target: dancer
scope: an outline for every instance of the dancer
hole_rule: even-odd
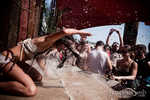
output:
[[[29,75],[24,72],[21,68],[22,67],[21,64],[19,64],[15,63],[19,61],[23,62],[27,60],[31,59],[37,54],[40,52],[42,52],[53,46],[54,43],[65,36],[76,34],[78,34],[81,36],[90,36],[91,34],[87,32],[84,32],[79,30],[68,28],[69,29],[64,29],[61,31],[55,34],[46,35],[44,36],[38,37],[31,39],[27,39],[22,42],[18,45],[8,50],[4,51],[0,54],[0,73],[9,81],[1,81],[0,83],[0,87],[1,91],[3,91],[14,95],[27,96],[33,96],[37,93],[37,89],[33,81]]]

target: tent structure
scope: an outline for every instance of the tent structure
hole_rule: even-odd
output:
[[[61,27],[70,27],[80,29],[88,28],[97,26],[112,25],[118,25],[124,23],[126,23],[124,33],[123,39],[125,44],[129,44],[134,45],[136,42],[137,33],[138,27],[138,23],[136,22],[142,21],[146,23],[144,24],[150,25],[150,8],[149,3],[150,5],[150,0],[55,0],[56,2],[56,6],[57,8],[61,13],[59,17],[58,24]]]
[[[150,5],[149,7],[150,1],[148,0],[56,0],[56,5],[59,10],[60,11],[64,11],[61,16],[61,20],[59,21],[59,25],[61,26],[68,27],[72,27],[80,29],[92,27],[96,26],[111,25],[119,24],[123,23],[134,22],[143,21],[150,24]]]

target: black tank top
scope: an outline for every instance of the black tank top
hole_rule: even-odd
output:
[[[132,61],[129,63],[129,67],[127,68],[122,68],[120,67],[118,71],[118,74],[121,76],[126,76],[131,75],[132,71],[132,67],[134,63],[134,61]]]

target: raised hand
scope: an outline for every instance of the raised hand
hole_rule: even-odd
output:
[[[111,30],[110,28],[110,32],[114,32],[116,30],[112,28]]]
[[[116,29],[112,29],[114,28],[110,29],[109,35],[110,35],[114,32],[117,32],[115,33],[120,34],[118,30]]]
[[[120,32],[116,29],[113,29],[113,33],[115,30],[118,34]]]
[[[114,31],[114,29],[110,29],[109,35],[111,35]]]
[[[120,81],[121,79],[121,77],[113,75],[112,78],[114,80]]]

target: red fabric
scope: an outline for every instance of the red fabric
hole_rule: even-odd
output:
[[[104,25],[119,24],[126,22],[141,21],[150,21],[150,0],[56,0],[56,2],[58,9],[62,11],[62,10],[67,9],[63,14],[61,18],[61,21],[59,21],[59,25],[61,26],[78,28],[79,29],[91,27],[96,26]]]
[[[110,58],[111,54],[110,51],[105,52],[107,53]]]
[[[59,55],[60,60],[64,59],[63,58],[63,54],[61,52]]]

